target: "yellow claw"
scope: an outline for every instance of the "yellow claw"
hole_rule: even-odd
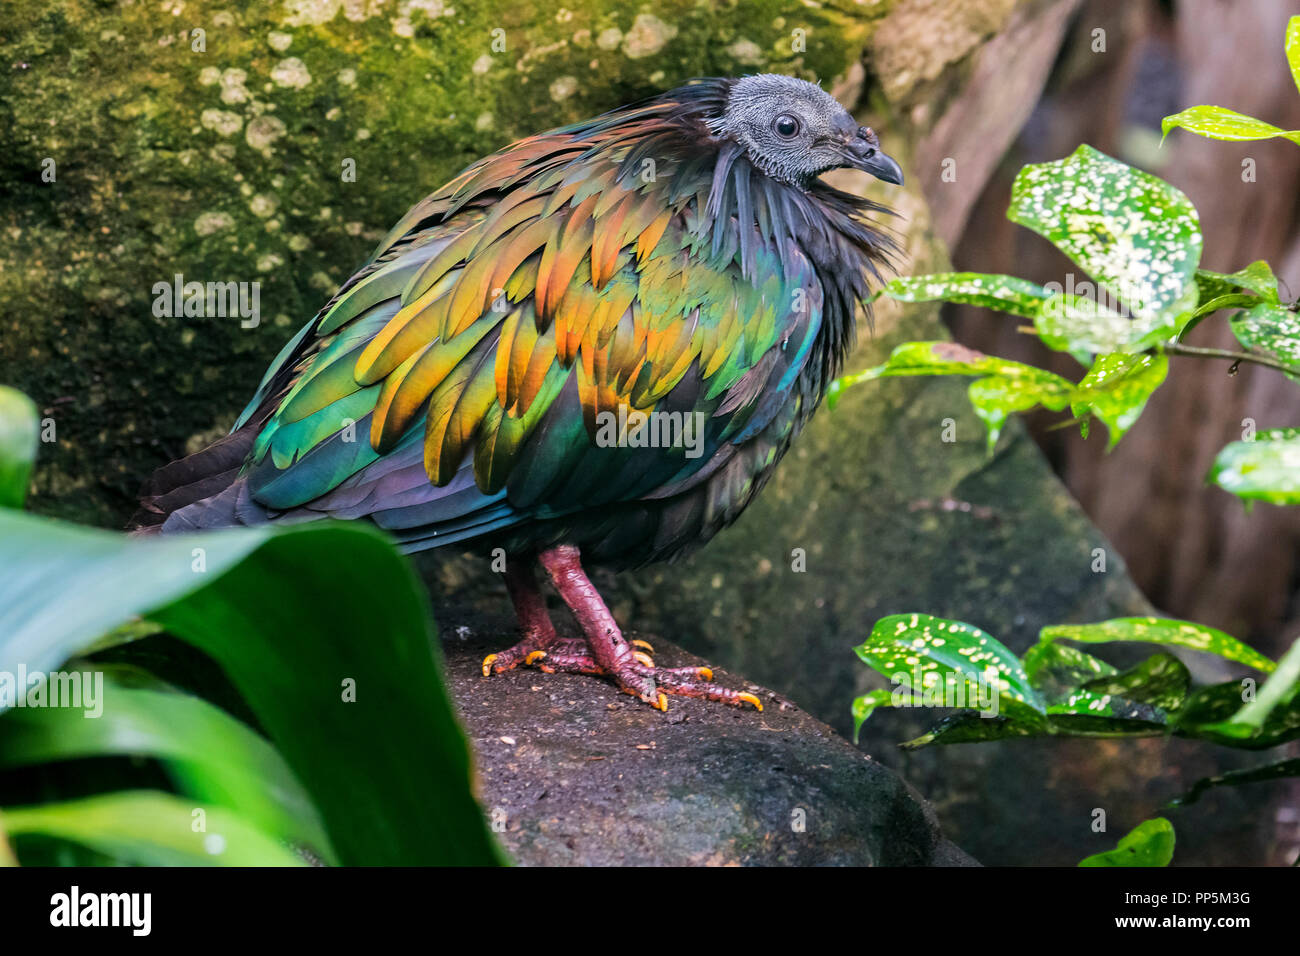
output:
[[[482,661],[482,674],[485,678],[491,675],[491,666],[498,656],[497,654],[490,654]]]
[[[713,671],[708,667],[702,666],[696,669],[700,679],[706,682],[712,682],[714,676]]]
[[[662,712],[666,712],[668,708],[667,695],[660,691],[657,702],[654,706]]]
[[[547,652],[539,649],[531,652],[527,655],[524,662],[526,665],[530,665],[541,659],[547,657]]]
[[[638,651],[633,654],[634,659],[646,667],[652,668],[654,667],[654,663],[652,659],[648,654]]]
[[[763,709],[762,703],[755,695],[747,693],[740,693],[737,699],[740,701],[751,703],[760,713]]]
[[[638,639],[635,639],[629,642],[633,646],[642,648],[645,651],[650,654],[654,654],[654,649],[650,643],[646,641]]]

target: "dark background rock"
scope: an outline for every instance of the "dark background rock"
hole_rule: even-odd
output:
[[[902,779],[780,696],[719,669],[719,682],[756,693],[764,703],[763,713],[672,696],[666,713],[650,708],[598,678],[522,669],[485,679],[478,669],[483,656],[512,641],[510,622],[484,618],[444,638],[447,679],[475,752],[479,795],[485,810],[502,828],[498,836],[516,862],[527,865],[965,865],[975,862],[942,837],[932,811]],[[683,667],[699,660],[662,641],[656,647],[656,663]]]

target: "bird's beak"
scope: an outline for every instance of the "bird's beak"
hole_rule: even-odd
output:
[[[902,185],[904,180],[902,170],[896,161],[881,151],[874,132],[865,127],[858,129],[858,135],[850,140],[845,149],[848,166],[865,171],[886,183]]]

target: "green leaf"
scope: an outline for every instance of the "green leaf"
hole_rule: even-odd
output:
[[[72,526],[11,511],[0,511],[0,671],[47,671],[112,628],[144,614],[213,658],[220,665],[316,805],[337,857],[344,865],[484,863],[501,859],[469,790],[469,755],[441,682],[426,595],[407,562],[380,533],[357,524],[316,523],[284,529],[251,529],[139,539]],[[345,687],[355,687],[355,701],[344,700]]]
[[[1195,208],[1183,193],[1162,180],[1118,161],[1084,144],[1065,160],[1024,167],[1014,181],[1008,218],[1043,235],[1127,306],[1135,317],[1149,321],[1151,332],[1171,326],[1173,317],[1196,306],[1193,278],[1201,254],[1202,240]]]
[[[1230,324],[1234,335],[1243,346],[1259,350],[1289,365],[1294,373],[1300,374],[1300,315],[1291,309],[1282,305],[1261,304],[1233,316]]]
[[[1071,405],[1074,416],[1080,417],[1090,414],[1100,419],[1108,428],[1111,449],[1137,420],[1150,396],[1164,382],[1168,368],[1168,358],[1163,354],[1136,354],[1114,353],[1099,356],[1090,370],[1080,382]]]
[[[988,717],[974,712],[964,711],[943,719],[926,733],[899,745],[900,749],[911,751],[930,745],[945,745],[1055,736],[1090,738],[1116,738],[1161,736],[1167,731],[1160,721],[1135,719],[1065,712],[1054,713],[1050,707],[1046,721],[1024,719],[1019,716]]]
[[[38,412],[34,403],[19,391],[0,385],[0,508],[21,508],[26,496],[32,468],[36,457],[39,440]]]
[[[1135,666],[1119,674],[1095,678],[1084,684],[1084,689],[1092,693],[1151,705],[1165,711],[1177,710],[1186,698],[1191,684],[1191,676],[1187,668],[1178,658],[1166,653],[1156,653]]]
[[[1181,128],[1200,136],[1223,141],[1251,141],[1282,137],[1300,143],[1300,131],[1286,131],[1253,117],[1220,106],[1198,105],[1166,117],[1162,121],[1162,136],[1167,136],[1174,128]]]
[[[1200,779],[1181,797],[1174,800],[1168,805],[1172,808],[1190,805],[1198,801],[1206,791],[1221,786],[1234,786],[1300,776],[1300,758],[1289,758],[1248,769],[1229,771],[1223,774]]]
[[[1288,22],[1286,31],[1284,48],[1294,81],[1298,89],[1300,89],[1300,16],[1293,16]]]
[[[1100,694],[1093,694],[1083,689],[1083,685],[1092,680],[1117,673],[1116,668],[1102,660],[1068,645],[1051,642],[1040,642],[1030,647],[1021,660],[1032,685],[1042,693],[1050,712],[1053,707],[1059,707],[1069,712],[1096,711],[1106,706]]]
[[[970,387],[968,394],[976,413],[987,425],[989,449],[993,449],[1008,414],[1041,405],[1057,412],[1067,407],[1074,389],[1073,383],[1046,370],[984,354],[953,342],[907,342],[896,347],[884,365],[838,380],[847,387],[858,382],[883,377],[953,374],[983,376]]]
[[[852,714],[854,721],[854,744],[858,743],[861,727],[877,707],[886,706],[891,706],[893,699],[893,692],[886,689],[877,689],[856,697],[852,703]]]
[[[1181,341],[1209,315],[1224,309],[1234,309],[1242,307],[1252,307],[1259,302],[1258,297],[1245,293],[1229,293],[1210,299],[1189,314],[1177,334],[1176,341]]]
[[[895,278],[886,285],[883,293],[898,301],[912,303],[938,300],[963,304],[969,304],[1030,318],[1038,316],[1044,301],[1053,297],[1048,290],[1030,281],[1006,275],[964,272],[960,273],[941,273]]]
[[[968,388],[968,397],[978,417],[984,422],[987,432],[987,449],[992,454],[1006,420],[1010,414],[1041,406],[1053,411],[1061,411],[1069,404],[1069,396],[1057,382],[1020,377],[993,375],[973,381]]]
[[[125,862],[153,866],[300,866],[306,863],[274,839],[251,826],[237,814],[220,807],[202,807],[185,798],[154,791],[125,791],[73,801],[4,809],[4,823],[11,836],[37,835],[75,842]],[[197,830],[195,810],[203,810],[203,830]]]
[[[1198,268],[1196,274],[1196,281],[1200,294],[1200,301],[1205,302],[1230,293],[1244,290],[1255,294],[1267,302],[1277,303],[1279,298],[1278,281],[1267,262],[1259,260],[1234,273],[1226,274]]]
[[[1048,704],[1047,712],[1055,728],[1068,734],[1083,733],[1094,734],[1100,729],[1110,733],[1123,732],[1128,724],[1108,723],[1100,727],[1090,722],[1095,718],[1142,722],[1142,730],[1148,730],[1151,723],[1163,724],[1163,718],[1142,695],[1123,694],[1125,687],[1111,682],[1130,679],[1130,671],[1121,676],[1109,663],[1066,644],[1048,642],[1032,645],[1022,659],[1032,684],[1043,694]],[[1086,724],[1072,718],[1089,717]]]
[[[1293,700],[1272,709],[1262,727],[1256,730],[1244,725],[1231,722],[1242,707],[1245,696],[1243,681],[1230,681],[1197,689],[1171,718],[1173,731],[1181,736],[1207,740],[1221,745],[1250,750],[1264,750],[1280,745],[1300,736],[1300,700]]]
[[[1279,505],[1300,504],[1300,429],[1289,428],[1258,431],[1253,440],[1230,443],[1219,452],[1206,479],[1245,500],[1259,500]]]
[[[1219,656],[1267,672],[1273,671],[1277,665],[1271,660],[1237,639],[1219,630],[1192,622],[1154,617],[1127,617],[1090,624],[1049,626],[1040,630],[1039,642],[1066,640],[1087,643],[1135,642],[1182,647]]]
[[[964,711],[945,718],[924,734],[899,744],[899,748],[906,751],[917,750],[930,745],[948,745],[968,743],[979,743],[1019,738],[1041,737],[1050,734],[1050,730],[1043,720],[1026,720],[1018,717],[986,716],[970,711]]]
[[[1252,736],[1265,730],[1270,718],[1280,706],[1295,701],[1300,688],[1300,640],[1296,640],[1284,655],[1253,701],[1249,702],[1220,729],[1227,733],[1244,736]]]
[[[949,341],[919,341],[902,343],[895,348],[885,363],[859,375],[869,375],[873,378],[896,376],[937,375],[984,375],[995,374],[1007,378],[1017,378],[1028,382],[1054,386],[1068,390],[1073,388],[1073,383],[1046,370],[989,355]]]
[[[927,699],[932,694],[945,700],[935,706],[980,707],[981,684],[988,695],[996,694],[998,712],[1029,720],[1040,719],[1045,709],[1044,701],[1031,684],[1016,656],[988,634],[971,625],[921,614],[890,615],[877,621],[869,638],[854,650],[862,660],[897,686],[911,688],[913,694]]]
[[[1157,323],[1134,321],[1092,297],[1055,290],[1018,278],[1004,275],[973,273],[943,273],[893,279],[883,291],[900,302],[917,302],[939,300],[980,306],[1031,319],[1041,339],[1049,348],[1074,354],[1116,351],[1128,348],[1144,348],[1168,338],[1173,330],[1172,323],[1163,320]]]
[[[1105,305],[1086,298],[1077,298],[1073,300],[1056,299],[1047,301],[1035,319],[1035,328],[1044,344],[1053,350],[1088,354],[1143,350],[1170,339],[1176,331],[1176,324],[1170,316],[1160,315],[1150,319],[1131,319]]]
[[[99,715],[88,719],[83,709],[66,707],[14,708],[0,718],[0,767],[29,766],[48,762],[113,755],[151,757],[165,761],[183,794],[236,811],[251,825],[282,840],[307,845],[328,862],[337,862],[312,803],[283,760],[269,743],[241,722],[203,700],[171,690],[131,688],[109,673],[104,675]],[[105,665],[81,663],[72,670],[89,673],[92,668],[103,673]]]
[[[1156,818],[1142,823],[1119,840],[1116,849],[1088,856],[1079,862],[1079,867],[1161,867],[1169,865],[1173,856],[1175,844],[1175,836],[1172,824],[1166,818]]]

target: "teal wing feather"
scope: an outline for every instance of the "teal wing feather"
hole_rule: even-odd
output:
[[[645,177],[638,162],[648,142],[667,137],[668,113],[646,109],[641,137],[594,121],[525,140],[476,164],[410,212],[384,241],[370,262],[281,353],[243,417],[267,414],[246,469],[251,495],[268,509],[380,515],[428,518],[425,525],[478,533],[524,521],[679,492],[710,476],[756,435],[773,428],[777,445],[796,427],[801,397],[792,389],[823,324],[823,285],[791,234],[777,231],[790,218],[780,199],[750,190],[742,158],[718,199],[713,164],[664,151],[655,176]],[[697,448],[638,447],[635,435],[602,442],[601,427],[653,411],[696,416],[702,435]],[[422,486],[411,477],[417,463],[424,474]]]

